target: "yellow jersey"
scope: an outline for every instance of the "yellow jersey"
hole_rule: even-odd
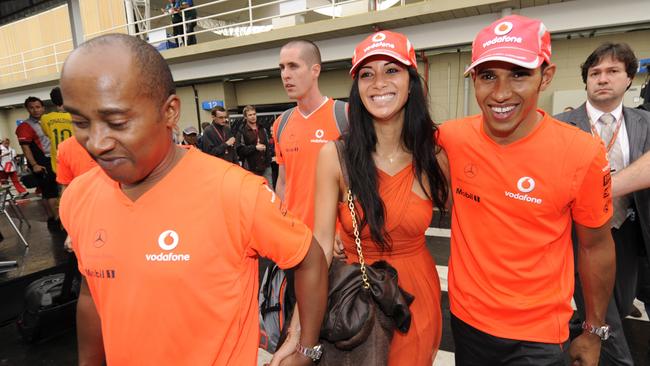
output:
[[[53,171],[56,172],[57,168],[56,163],[56,158],[59,144],[69,137],[73,136],[73,132],[70,113],[64,112],[52,112],[43,115],[41,118],[41,126],[44,132],[49,138],[51,142],[50,146],[51,162]]]

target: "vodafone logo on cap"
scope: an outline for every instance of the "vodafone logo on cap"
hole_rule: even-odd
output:
[[[496,25],[494,29],[494,33],[499,36],[505,35],[509,33],[513,28],[513,24],[507,20]]]
[[[386,38],[385,34],[380,32],[380,33],[375,34],[372,38],[372,41],[375,42],[380,42],[386,39]]]

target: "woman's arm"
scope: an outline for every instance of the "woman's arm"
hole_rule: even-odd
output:
[[[449,191],[448,198],[446,204],[446,208],[448,211],[451,207],[453,202],[451,191],[450,167],[447,155],[444,149],[441,148],[436,155],[437,160],[440,167],[445,177],[447,183],[448,193]]]

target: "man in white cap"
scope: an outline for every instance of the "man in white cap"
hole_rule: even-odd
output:
[[[586,301],[585,331],[570,344],[569,357],[581,365],[597,365],[602,339],[608,338],[608,328],[604,321],[606,308],[612,289],[615,269],[614,252],[609,226],[612,211],[609,168],[602,143],[576,128],[558,121],[536,106],[539,94],[548,87],[557,68],[551,62],[550,35],[541,21],[513,15],[501,19],[480,31],[473,43],[472,63],[466,71],[472,78],[482,114],[442,124],[439,138],[449,157],[453,198],[449,287],[452,329],[454,336],[456,365],[564,365],[569,336],[568,322],[572,315],[571,300],[573,293],[573,256],[571,242],[571,228],[574,221],[580,244],[579,269]]]
[[[183,140],[180,145],[184,145],[198,147],[198,131],[195,127],[191,126],[184,128],[183,131]]]

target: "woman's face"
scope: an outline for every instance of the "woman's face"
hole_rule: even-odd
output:
[[[375,122],[391,122],[403,117],[403,109],[409,95],[409,73],[406,66],[387,56],[379,55],[378,56],[369,58],[366,63],[361,66],[358,71],[358,86],[361,99],[363,104],[372,117]]]

